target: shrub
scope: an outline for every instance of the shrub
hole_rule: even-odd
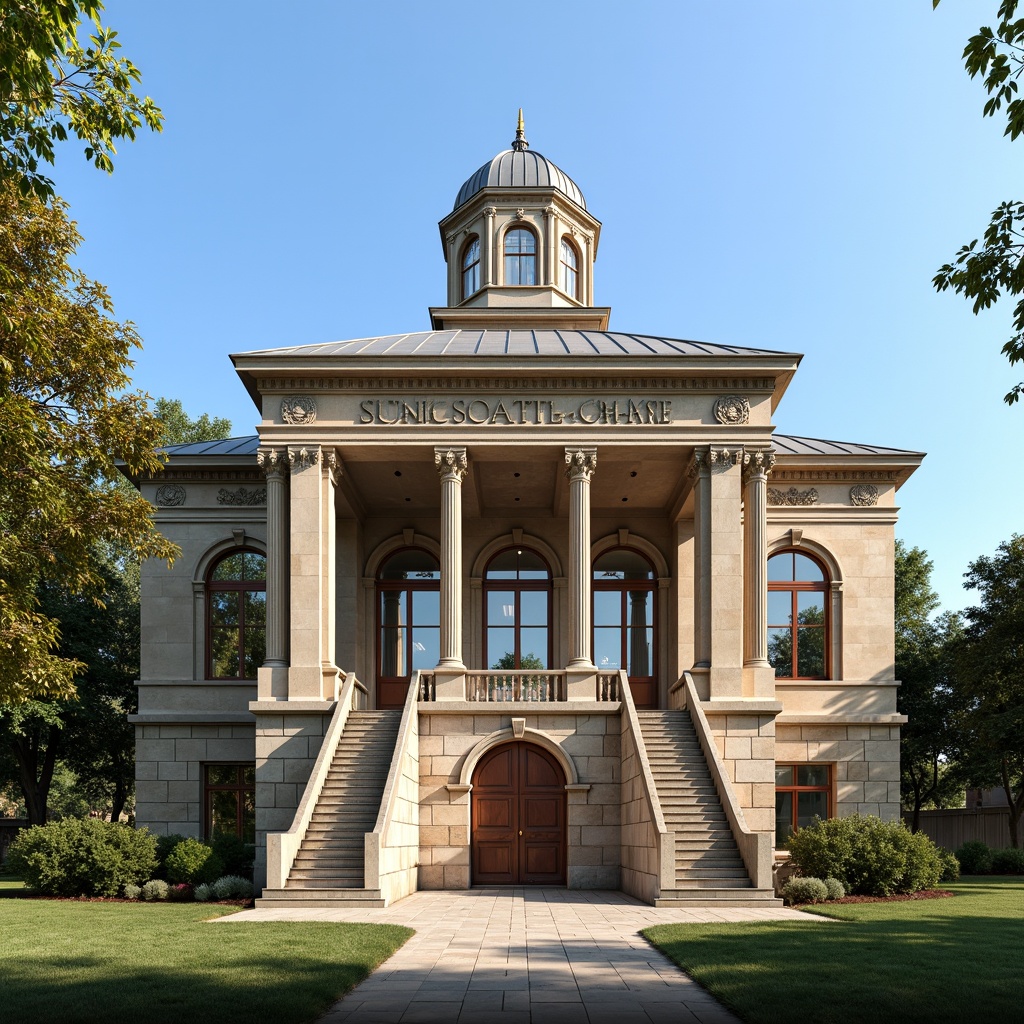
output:
[[[253,895],[253,885],[248,879],[229,875],[218,879],[212,886],[214,895],[217,900],[238,899],[250,899]]]
[[[211,847],[194,838],[186,838],[177,843],[165,858],[164,867],[167,881],[173,884],[184,883],[212,882],[224,874],[223,863]]]
[[[132,883],[128,883],[124,886],[123,893],[124,897],[131,900],[136,900],[140,899],[142,891],[141,887]]]
[[[253,865],[255,854],[255,846],[244,842],[236,834],[219,833],[212,840],[210,844],[223,863],[221,874],[226,875],[235,875],[246,878],[251,879],[253,874]]]
[[[983,841],[974,840],[963,843],[954,853],[960,865],[961,872],[968,875],[987,874],[992,871],[992,853],[987,845]]]
[[[177,845],[189,837],[177,833],[159,836],[156,839],[157,848],[156,853],[158,861],[158,865],[153,877],[158,878],[166,878],[166,874],[165,865],[167,858]]]
[[[19,875],[31,889],[50,896],[118,896],[126,884],[141,882],[150,876],[156,864],[154,837],[146,829],[136,830],[126,825],[93,819],[69,819],[23,830],[11,845],[8,858],[8,869]]]
[[[792,876],[785,884],[782,889],[782,896],[789,905],[816,903],[826,901],[828,891],[825,883],[819,879],[814,877]]]
[[[993,874],[1024,874],[1024,849],[1016,848],[1007,848],[992,851],[991,858],[991,869]]]
[[[840,880],[833,877],[828,877],[824,879],[824,884],[827,892],[826,899],[831,901],[832,900],[842,899],[845,895],[845,888]]]
[[[942,872],[939,879],[940,883],[956,882],[959,879],[961,871],[961,865],[957,858],[952,852],[940,848],[939,853]]]
[[[791,860],[802,875],[812,877],[830,877],[838,879],[850,894],[880,896],[911,892],[934,887],[941,873],[939,850],[925,834],[909,832],[902,821],[884,821],[874,816],[853,815],[848,817],[815,821],[797,832],[789,839]]]
[[[195,887],[193,894],[195,901],[200,902],[206,902],[214,899],[213,887],[208,884],[204,883]]]
[[[167,900],[170,888],[166,882],[160,879],[153,879],[145,883],[142,888],[142,898],[147,901],[158,901]]]
[[[188,883],[179,883],[170,886],[168,892],[168,900],[175,902],[191,902],[194,897],[194,888],[192,884]]]

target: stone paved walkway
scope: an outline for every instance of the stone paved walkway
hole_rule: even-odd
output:
[[[288,920],[359,921],[400,924],[416,929],[416,934],[377,971],[332,1007],[319,1024],[552,1024],[647,1024],[737,1024],[737,1018],[645,941],[638,930],[654,924],[680,922],[798,921],[813,923],[822,919],[783,908],[683,910],[651,907],[619,892],[532,888],[512,888],[443,892],[419,892],[384,910],[292,910],[254,909],[219,919],[221,924]]]

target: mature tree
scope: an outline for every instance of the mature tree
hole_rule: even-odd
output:
[[[1003,295],[1024,296],[1024,202],[1011,200],[1000,203],[993,213],[981,240],[977,239],[961,247],[953,261],[942,266],[932,281],[938,291],[950,289],[972,301],[974,314],[989,308]],[[983,112],[984,116],[1006,116],[1005,133],[1012,140],[1024,133],[1024,99],[1018,95],[1018,81],[1024,72],[1024,18],[1016,18],[1019,0],[1001,0],[997,13],[998,22],[995,27],[983,26],[969,40],[963,54],[966,69],[972,78],[980,75],[988,96]],[[1013,334],[1001,349],[1012,365],[1024,361],[1024,301],[1022,297],[1013,308]],[[1020,382],[1005,395],[1005,402],[1013,405],[1024,393],[1024,382]],[[941,1],[933,0],[933,8]]]
[[[102,540],[135,557],[173,558],[178,550],[156,532],[151,506],[137,493],[116,487],[118,460],[132,473],[154,472],[161,464],[156,449],[163,429],[141,393],[128,391],[131,350],[140,344],[132,324],[116,322],[106,289],[69,265],[80,238],[61,201],[46,205],[34,197],[22,197],[12,184],[0,185],[0,590],[0,702],[71,694],[80,663],[52,651],[60,639],[57,623],[39,610],[37,592],[41,581],[56,572],[72,594],[101,583],[92,550]]]
[[[74,135],[84,143],[84,156],[99,168],[111,172],[117,139],[132,139],[143,125],[159,132],[163,116],[150,97],[140,98],[133,90],[142,77],[133,63],[119,55],[118,34],[100,23],[101,0],[9,0],[0,4],[0,180],[14,181],[25,195],[31,192],[44,199],[53,195],[53,183],[39,169],[40,161],[53,165],[56,145]],[[89,23],[94,33],[83,39]]]
[[[228,418],[212,417],[207,413],[203,413],[193,419],[185,412],[181,401],[177,399],[159,398],[155,402],[155,413],[161,424],[161,444],[168,445],[228,439],[231,435],[232,424]]]
[[[1024,809],[1024,535],[1016,535],[999,545],[994,557],[983,556],[971,563],[965,577],[965,588],[979,590],[981,603],[965,610],[966,627],[954,647],[952,683],[957,706],[957,757],[969,785],[1000,788],[1004,792],[1009,812],[1011,846],[1020,847],[1019,823]]]

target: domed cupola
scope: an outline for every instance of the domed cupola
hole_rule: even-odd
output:
[[[610,310],[593,306],[593,265],[596,257],[601,225],[587,210],[585,197],[576,183],[552,161],[528,148],[521,109],[513,144],[483,165],[465,181],[458,193],[453,211],[438,224],[448,269],[448,306],[429,310],[435,330],[447,327],[564,327],[568,329],[606,329]]]

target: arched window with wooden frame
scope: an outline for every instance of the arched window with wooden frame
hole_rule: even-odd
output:
[[[461,296],[464,301],[480,289],[481,246],[479,237],[474,237],[469,240],[464,248],[461,263]]]
[[[259,668],[265,659],[266,601],[266,558],[262,553],[248,549],[232,549],[216,561],[208,571],[205,582],[206,610],[206,677],[213,679],[255,679]]]
[[[528,548],[512,547],[498,553],[488,562],[483,581],[485,621],[484,628],[484,663],[489,668],[510,670],[550,668],[551,655],[551,612],[552,578],[548,564],[538,553]]]
[[[801,551],[785,550],[772,555],[768,560],[768,656],[777,678],[798,679],[828,679],[830,642],[829,599],[830,583],[827,571],[819,560]]]
[[[635,704],[639,708],[655,708],[657,704],[656,574],[649,560],[643,554],[630,548],[620,547],[604,552],[595,559],[593,565],[593,601],[594,661],[600,670],[626,670]]]
[[[574,299],[579,299],[579,254],[573,242],[567,237],[562,237],[560,245],[561,289]]]
[[[395,551],[381,564],[376,583],[377,652],[377,709],[403,708],[412,675],[416,670],[435,668],[439,659],[440,631],[440,571],[438,559],[432,552],[409,546]]]
[[[537,239],[532,230],[524,227],[515,227],[505,233],[503,245],[504,261],[504,284],[531,286],[537,284]]]

